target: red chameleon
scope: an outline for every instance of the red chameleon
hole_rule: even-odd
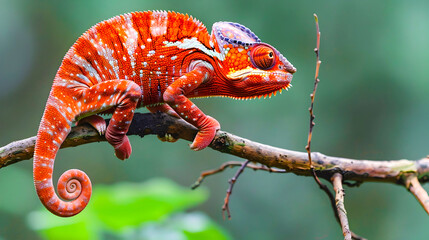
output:
[[[288,88],[296,69],[273,47],[261,41],[251,30],[237,23],[225,22],[218,22],[213,25],[211,36],[201,22],[187,15],[163,11],[148,11],[125,14],[99,23],[92,27],[79,38],[66,54],[55,77],[38,131],[34,155],[33,175],[35,188],[42,203],[50,211],[59,216],[66,217],[76,215],[84,209],[90,199],[92,189],[90,180],[84,172],[75,169],[66,171],[59,179],[57,188],[60,199],[54,191],[52,176],[56,153],[70,131],[73,122],[90,124],[98,130],[114,148],[116,156],[122,160],[129,158],[132,150],[129,140],[126,135],[136,107],[146,107],[152,112],[160,111],[182,118],[200,130],[190,146],[192,150],[201,150],[208,146],[220,128],[220,124],[213,118],[204,114],[189,98],[220,96],[242,99],[266,96]],[[113,114],[107,129],[100,113],[108,113]]]

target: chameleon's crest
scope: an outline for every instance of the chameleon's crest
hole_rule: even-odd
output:
[[[219,44],[220,48],[226,44],[232,44],[235,46],[239,45],[242,46],[250,46],[256,43],[260,43],[261,41],[251,30],[242,25],[237,23],[227,22],[218,22],[213,24],[212,30]]]

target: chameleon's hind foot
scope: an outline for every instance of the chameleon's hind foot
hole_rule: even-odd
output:
[[[129,140],[127,136],[124,136],[124,138],[122,144],[115,146],[115,156],[121,160],[124,160],[129,158],[132,152],[132,148],[130,144]]]
[[[106,132],[106,124],[105,119],[100,116],[96,115],[92,115],[82,119],[75,123],[80,126],[86,123],[90,124],[91,126],[95,128],[100,135],[104,135]]]

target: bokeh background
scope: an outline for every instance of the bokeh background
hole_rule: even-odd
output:
[[[419,159],[429,154],[428,128],[429,110],[429,1],[341,1],[255,1],[199,0],[191,1],[157,0],[88,1],[84,0],[62,1],[0,0],[0,145],[35,135],[54,76],[66,51],[83,32],[96,23],[122,13],[158,9],[187,13],[202,21],[210,31],[215,21],[236,21],[252,29],[262,40],[276,47],[297,67],[298,71],[294,76],[292,89],[271,99],[246,101],[237,101],[221,98],[198,99],[194,102],[206,113],[218,119],[222,129],[259,142],[293,150],[304,151],[308,129],[309,94],[313,86],[315,59],[313,51],[315,40],[314,11],[319,15],[322,34],[320,83],[315,104],[316,121],[312,149],[326,154],[361,159],[385,160],[390,159]],[[231,170],[208,178],[203,184],[210,193],[208,200],[195,208],[209,216],[235,239],[342,239],[341,231],[334,218],[327,198],[311,178],[285,174],[271,174],[264,172],[245,171],[236,185],[231,201],[232,220],[222,220],[221,208],[228,185],[227,181],[235,171]],[[121,182],[140,182],[157,177],[168,178],[183,186],[190,186],[203,170],[214,168],[226,161],[239,159],[207,149],[199,152],[189,150],[187,142],[163,143],[150,136],[145,138],[131,137],[133,156],[123,163],[114,157],[112,148],[106,143],[96,143],[59,151],[55,167],[55,180],[66,170],[72,168],[83,169],[90,177],[96,189],[99,184],[109,185]],[[360,188],[346,188],[346,206],[352,231],[371,239],[427,239],[429,232],[427,215],[415,199],[402,187],[389,184],[365,183]],[[40,209],[41,205],[33,189],[31,161],[25,161],[0,170],[0,239],[33,239],[37,236],[27,224],[28,212]]]

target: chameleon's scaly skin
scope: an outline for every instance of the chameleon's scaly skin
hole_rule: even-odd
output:
[[[86,174],[78,170],[68,170],[59,178],[58,193],[62,200],[55,193],[52,182],[54,160],[57,152],[70,130],[72,123],[77,121],[90,123],[101,133],[105,133],[106,139],[114,147],[116,156],[123,160],[131,155],[131,146],[126,135],[135,109],[142,106],[148,107],[152,111],[162,111],[175,116],[179,116],[200,130],[190,147],[199,151],[209,145],[220,126],[216,120],[206,115],[188,99],[193,97],[224,96],[241,99],[266,96],[288,88],[295,69],[278,51],[269,45],[261,42],[258,37],[245,27],[236,23],[222,22],[215,23],[210,36],[203,24],[189,16],[165,11],[153,12],[136,12],[115,17],[94,26],[81,36],[67,53],[55,77],[38,132],[34,157],[34,182],[38,196],[48,210],[59,216],[72,216],[83,210],[89,201],[91,193],[91,183]],[[108,129],[97,113],[113,113]]]

